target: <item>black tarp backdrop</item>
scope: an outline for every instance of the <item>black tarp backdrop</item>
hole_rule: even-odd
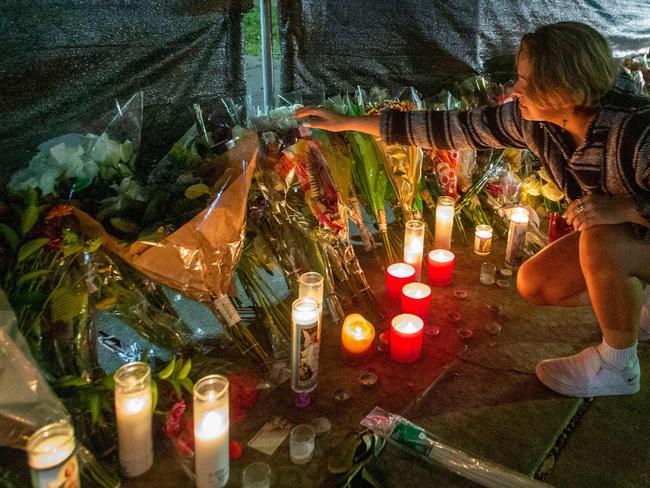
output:
[[[490,73],[508,77],[512,74],[513,56],[523,33],[534,30],[538,25],[565,20],[577,20],[592,25],[608,38],[618,58],[650,47],[650,0],[402,0],[398,1],[384,0],[278,0],[281,43],[281,91],[331,94],[354,89],[356,85],[390,87],[413,86],[426,97],[434,95],[441,89],[476,73]]]
[[[82,122],[96,120],[108,111],[116,111],[114,99],[124,102],[137,91],[143,90],[145,107],[139,168],[145,170],[162,156],[192,123],[188,106],[192,101],[227,96],[239,97],[245,95],[242,28],[243,11],[251,7],[251,2],[240,0],[26,0],[10,1],[0,0],[0,142],[3,169],[0,173],[0,184],[4,185],[14,170],[25,165],[36,152],[38,144],[52,137],[74,130]]]

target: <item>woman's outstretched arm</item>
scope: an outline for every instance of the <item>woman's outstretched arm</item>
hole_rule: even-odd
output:
[[[335,132],[344,131],[354,131],[361,132],[376,136],[380,135],[380,115],[360,116],[355,117],[343,115],[320,107],[305,107],[297,110],[295,114],[298,119],[309,117],[309,119],[303,122],[303,126]]]

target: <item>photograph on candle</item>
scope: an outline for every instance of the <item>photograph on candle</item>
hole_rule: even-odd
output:
[[[390,333],[389,347],[391,358],[395,361],[401,363],[410,363],[415,361],[420,357],[421,353],[424,329],[424,324],[422,319],[416,315],[410,314],[401,314],[394,317],[391,322]]]
[[[428,267],[427,267],[429,283],[433,286],[448,286],[452,281],[454,265],[455,265],[455,255],[450,251],[442,249],[433,249],[428,256]]]
[[[65,421],[61,421],[42,427],[29,437],[27,444],[28,463],[31,469],[32,487],[55,487],[80,488],[79,469],[76,453],[76,444],[73,427]]]
[[[493,233],[493,230],[491,226],[485,224],[481,224],[476,226],[475,231],[474,252],[479,255],[487,255],[490,253]]]
[[[388,298],[394,301],[399,301],[401,298],[401,290],[404,285],[415,281],[415,268],[409,264],[403,263],[396,263],[389,266],[386,270],[386,291]]]
[[[320,341],[320,330],[321,308],[312,298],[299,298],[292,303],[292,331],[291,366],[291,388],[298,393],[307,393],[312,391],[316,388],[318,381],[318,376]]]
[[[515,268],[522,264],[525,259],[525,245],[527,229],[529,218],[529,214],[528,210],[522,207],[515,207],[511,212],[506,249],[505,262],[508,267]]]

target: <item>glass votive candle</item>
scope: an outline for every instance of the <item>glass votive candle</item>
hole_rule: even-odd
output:
[[[447,196],[442,196],[437,199],[435,214],[435,222],[434,243],[434,247],[438,249],[451,249],[452,234],[454,219],[455,200],[451,197]]]
[[[122,366],[114,374],[114,390],[115,412],[117,424],[120,468],[122,475],[128,478],[139,476],[148,470],[153,465],[152,406],[151,373],[149,366],[142,362],[132,362]]]
[[[308,463],[312,459],[315,446],[315,431],[313,427],[306,424],[301,424],[293,428],[290,434],[290,458],[293,463],[300,465]]]
[[[419,316],[424,321],[426,321],[432,296],[431,288],[428,285],[420,283],[409,283],[402,288],[401,304],[402,312]]]
[[[529,214],[528,210],[522,207],[516,207],[511,211],[505,258],[506,265],[512,268],[517,267],[522,264],[525,258],[525,247],[527,228],[529,220]]]
[[[401,363],[410,363],[416,361],[420,356],[422,347],[424,328],[424,324],[422,319],[416,315],[410,314],[401,314],[394,317],[391,322],[389,347],[391,358],[395,361]]]
[[[491,246],[493,231],[492,227],[488,225],[482,224],[476,226],[475,231],[474,252],[479,255],[488,255],[491,250]]]
[[[429,283],[434,286],[446,286],[450,284],[452,280],[453,271],[455,263],[455,255],[450,251],[442,249],[433,249],[428,256],[428,275]]]
[[[485,285],[491,285],[495,283],[496,271],[496,265],[487,262],[481,264],[480,273],[480,282]]]
[[[221,375],[214,374],[203,377],[195,383],[193,393],[194,434],[195,444],[195,462],[196,484],[197,488],[219,488],[227,485],[230,471],[229,456],[229,382],[227,378]]]
[[[359,358],[364,356],[369,352],[375,337],[375,330],[372,324],[359,314],[354,313],[347,316],[344,321],[341,331],[341,338],[343,351],[345,356],[350,359]]]
[[[32,434],[27,443],[28,462],[31,472],[32,486],[36,488],[46,488],[52,486],[61,486],[62,480],[72,486],[80,486],[79,473],[79,467],[76,454],[76,445],[73,426],[66,422],[58,422],[43,427]]]
[[[299,293],[298,298],[312,298],[322,307],[324,283],[324,278],[319,272],[306,272],[299,276],[298,282],[299,284]]]
[[[331,422],[328,418],[324,417],[319,417],[312,420],[311,425],[315,431],[315,435],[316,449],[322,453],[326,451],[329,447],[329,437],[331,430],[332,426]]]
[[[247,466],[242,473],[242,488],[270,488],[271,484],[271,467],[267,464],[263,462],[254,462]]]
[[[396,263],[389,266],[386,270],[386,290],[388,298],[395,301],[399,301],[401,298],[401,292],[404,285],[415,281],[415,268],[409,264],[403,263]]]
[[[425,228],[424,222],[419,220],[408,220],[405,225],[404,248],[403,256],[404,258],[404,262],[413,266],[415,270],[415,280],[419,281],[421,277]]]

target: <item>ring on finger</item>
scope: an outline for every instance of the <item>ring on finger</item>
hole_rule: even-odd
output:
[[[574,212],[580,214],[578,213],[583,213],[585,210],[585,206],[581,203],[575,206]]]

